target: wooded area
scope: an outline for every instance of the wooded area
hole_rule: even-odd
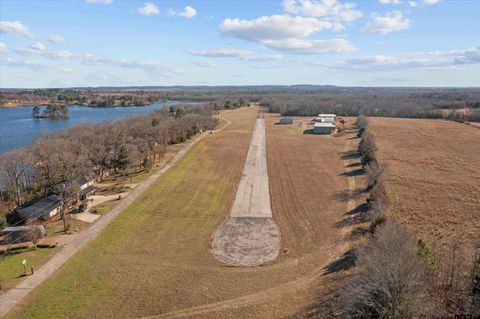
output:
[[[184,142],[203,130],[207,130],[215,128],[218,121],[214,116],[214,111],[207,107],[181,107],[177,106],[171,110],[156,111],[148,115],[133,116],[120,121],[97,124],[84,123],[61,131],[57,133],[45,133],[30,146],[0,155],[0,190],[1,200],[10,203],[10,209],[33,198],[48,194],[56,184],[62,181],[71,181],[77,178],[97,178],[111,172],[115,173],[135,168],[149,170],[155,161],[164,155],[167,145]]]

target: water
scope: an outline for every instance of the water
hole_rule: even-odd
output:
[[[68,106],[70,117],[67,119],[32,119],[32,107],[0,108],[0,154],[11,150],[29,145],[44,132],[48,131],[53,132],[84,122],[97,123],[103,122],[108,120],[115,121],[132,115],[149,113],[154,110],[158,110],[162,109],[164,105],[170,106],[175,104],[174,102],[158,103],[146,106],[138,107],[91,108],[77,105]],[[44,108],[42,107],[42,113]]]

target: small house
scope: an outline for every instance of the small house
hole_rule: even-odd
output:
[[[11,244],[31,241],[35,238],[38,239],[43,238],[46,234],[45,228],[41,225],[33,225],[31,226],[19,226],[7,227],[0,231],[0,235],[3,236],[3,244]]]
[[[280,119],[278,123],[281,124],[287,125],[292,124],[293,124],[293,118],[289,117],[284,117]]]
[[[61,212],[63,205],[60,196],[54,194],[47,196],[31,202],[25,205],[18,207],[12,212],[6,215],[7,222],[11,225],[15,223],[24,224],[28,220],[47,220]]]
[[[313,133],[316,134],[330,134],[334,131],[336,127],[335,123],[329,122],[316,122],[314,125]]]

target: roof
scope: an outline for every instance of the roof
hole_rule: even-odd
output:
[[[0,232],[5,233],[21,231],[30,231],[32,226],[9,226],[11,227],[7,227],[0,231]],[[42,233],[45,233],[45,228],[41,225],[33,225],[33,227],[40,229]]]
[[[320,117],[336,117],[336,114],[323,114],[321,113],[317,116]]]
[[[336,127],[335,123],[329,122],[317,122],[314,124],[314,128],[321,128],[319,127],[328,128],[334,128]]]
[[[21,207],[16,209],[19,215],[22,219],[35,218],[39,218],[50,213],[53,210],[61,206],[61,198],[57,195],[53,194],[30,203],[28,206]]]
[[[87,194],[91,193],[95,191],[95,188],[91,185],[87,187],[82,190],[82,193]]]

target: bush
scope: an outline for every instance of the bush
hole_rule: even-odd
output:
[[[374,150],[367,150],[366,152],[362,153],[361,158],[361,162],[364,167],[373,163],[377,163],[377,162]]]
[[[379,217],[378,215],[370,225],[369,228],[369,232],[373,234],[374,232],[375,234],[376,229],[380,226],[386,222],[386,218],[385,215],[380,215]]]
[[[54,244],[50,245],[51,244],[37,244],[37,248],[54,248],[58,245]]]

